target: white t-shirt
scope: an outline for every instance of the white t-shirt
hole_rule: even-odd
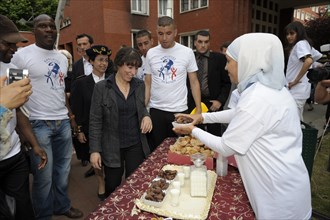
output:
[[[288,83],[293,81],[299,73],[303,65],[303,62],[299,59],[304,57],[307,55],[312,55],[313,60],[316,61],[322,57],[322,54],[310,46],[310,45],[307,40],[302,40],[298,42],[297,42],[295,46],[293,47],[289,57],[286,73],[286,78]],[[301,78],[300,83],[299,83],[291,88],[290,92],[294,98],[295,99],[306,99],[310,97],[311,84],[308,81],[307,74],[306,74]]]
[[[13,116],[13,117],[8,123],[6,129],[10,135],[11,140],[10,141],[10,149],[6,155],[2,158],[0,158],[0,161],[13,157],[15,155],[20,152],[21,148],[21,145],[19,137],[15,130],[17,122],[16,111],[15,109],[12,110]],[[6,75],[6,72],[7,68],[17,68],[12,64],[8,64],[1,62],[0,63],[0,76],[2,76]]]
[[[68,111],[65,105],[65,86],[64,79],[67,74],[68,65],[67,58],[59,52],[55,50],[49,50],[43,49],[33,44],[19,50],[13,57],[12,62],[14,64],[19,68],[29,70],[29,78],[31,79],[32,89],[33,92],[25,106],[31,113],[29,120],[62,120],[68,118]]]
[[[198,69],[193,51],[189,48],[177,43],[172,48],[164,49],[159,45],[149,50],[147,54],[145,67],[147,74],[152,74],[151,90],[150,95],[150,108],[154,108],[165,111],[172,112],[179,112],[187,110],[187,85],[186,87],[187,73],[198,71]]]
[[[223,147],[228,147],[236,151],[235,158],[251,205],[256,215],[257,219],[308,219],[311,215],[311,196],[309,176],[301,155],[302,149],[302,134],[299,117],[297,110],[296,104],[286,87],[280,91],[268,88],[259,83],[255,83],[243,92],[235,109],[236,113],[229,123],[228,127],[222,137],[210,137],[205,132],[200,129],[194,129],[192,134],[201,140],[205,145],[211,139],[217,139],[216,144],[208,143],[208,146],[217,151]],[[203,114],[205,123],[209,122],[208,114]]]
[[[142,56],[141,55],[142,63],[142,64],[140,68],[139,67],[137,73],[135,77],[139,79],[144,81],[146,73],[145,69],[146,57]]]

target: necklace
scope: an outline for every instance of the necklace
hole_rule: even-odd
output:
[[[129,91],[130,85],[130,84],[125,85],[127,86],[120,84],[122,83],[117,82],[117,85],[120,90],[125,93],[127,93]]]

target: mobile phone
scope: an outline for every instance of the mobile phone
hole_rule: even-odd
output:
[[[14,82],[14,81],[18,81],[25,78],[28,78],[29,74],[27,69],[22,69],[8,68],[7,71],[7,83],[8,85]]]

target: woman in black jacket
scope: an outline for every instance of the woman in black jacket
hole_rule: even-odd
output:
[[[100,83],[96,84],[93,94],[90,115],[90,127],[89,131],[90,143],[90,151],[91,155],[90,160],[93,167],[99,169],[104,165],[106,192],[106,196],[113,192],[116,187],[120,185],[124,171],[126,178],[141,164],[150,151],[146,137],[146,133],[151,131],[152,127],[151,119],[145,105],[145,89],[144,82],[134,77],[142,63],[141,57],[135,49],[128,47],[124,47],[118,51],[114,61],[116,73]]]

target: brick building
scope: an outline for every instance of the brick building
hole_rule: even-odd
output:
[[[141,29],[147,29],[152,32],[152,36],[157,43],[156,28],[156,24],[158,17],[165,15],[173,17],[176,21],[178,28],[178,32],[177,41],[189,47],[193,48],[193,37],[196,32],[203,29],[209,30],[211,34],[211,49],[218,52],[221,44],[226,41],[231,40],[245,33],[252,32],[264,32],[273,33],[283,38],[282,33],[284,26],[293,20],[294,9],[316,5],[323,5],[328,4],[328,1],[320,0],[292,0],[288,1],[278,0],[67,0],[64,12],[60,34],[59,44],[59,48],[64,48],[71,52],[75,60],[80,58],[76,51],[76,45],[75,38],[78,34],[85,33],[89,34],[93,36],[96,44],[104,44],[110,47],[113,51],[112,58],[122,45],[135,46],[134,39],[135,33]]]

